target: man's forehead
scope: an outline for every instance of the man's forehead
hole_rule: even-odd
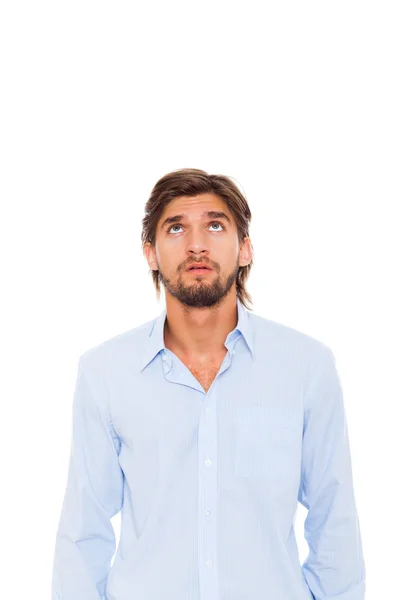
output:
[[[183,215],[184,214],[189,218],[198,219],[207,218],[207,212],[212,211],[220,211],[225,213],[230,218],[232,217],[226,203],[220,198],[211,194],[202,194],[194,196],[186,197],[182,196],[174,199],[166,206],[162,214],[162,218],[179,214]]]
[[[214,205],[220,207],[226,207],[226,203],[218,196],[214,194],[208,193],[204,193],[191,196],[180,196],[174,199],[166,206],[165,211],[170,210],[175,210],[179,206],[185,207],[185,209],[193,208],[193,210],[201,210],[201,206],[205,206]]]

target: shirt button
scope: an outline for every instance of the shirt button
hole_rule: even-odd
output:
[[[205,461],[205,464],[208,468],[212,463],[212,462],[208,457]]]
[[[206,562],[207,568],[211,568],[212,566],[212,560],[208,559]]]
[[[210,412],[210,408],[208,407],[207,406],[205,413],[206,411],[206,415],[208,416]]]
[[[211,511],[210,510],[206,510],[206,515],[209,516],[211,515]]]

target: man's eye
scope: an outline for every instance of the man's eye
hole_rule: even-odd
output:
[[[213,222],[209,224],[211,225],[209,226],[214,225],[218,225],[223,229],[225,229],[222,223],[218,222]],[[181,225],[179,224],[174,224],[169,228],[168,232],[172,232],[170,231],[175,227],[181,227]]]
[[[176,224],[172,225],[170,229],[167,231],[170,232],[171,231],[173,227],[179,227],[177,226],[179,225]]]
[[[224,229],[224,225],[223,227],[222,223],[218,222],[214,222],[210,224],[213,225],[218,225]]]

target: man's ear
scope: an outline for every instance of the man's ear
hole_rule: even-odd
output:
[[[144,246],[144,253],[149,266],[151,270],[158,270],[158,266],[157,265],[155,249],[151,244],[150,242],[146,242]]]
[[[247,237],[243,239],[240,245],[239,267],[240,266],[246,266],[251,262],[253,254],[251,242],[250,237],[247,236]]]

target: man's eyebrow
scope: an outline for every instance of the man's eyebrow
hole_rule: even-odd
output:
[[[224,212],[220,211],[204,211],[201,216],[202,218],[219,219],[225,219],[230,225],[231,221],[228,216]],[[160,227],[162,229],[168,225],[187,219],[187,214],[179,214],[173,216],[167,217],[162,223]]]

